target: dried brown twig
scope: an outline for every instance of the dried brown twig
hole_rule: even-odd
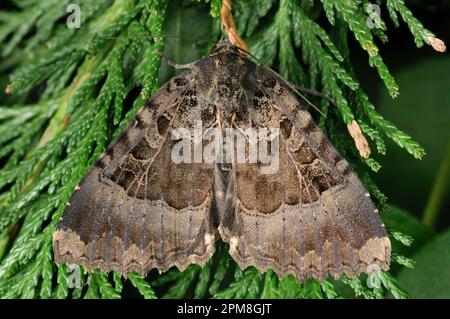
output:
[[[244,53],[248,52],[248,47],[241,37],[239,36],[234,19],[231,12],[232,8],[232,0],[223,0],[221,10],[221,27],[223,31],[227,34],[228,39],[230,43],[242,49]]]
[[[359,153],[363,158],[367,158],[370,156],[371,150],[367,141],[363,134],[359,125],[354,119],[351,123],[347,124],[347,126],[348,130],[354,141],[357,149],[358,149]]]

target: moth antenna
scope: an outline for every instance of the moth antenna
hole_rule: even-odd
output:
[[[330,96],[328,94],[318,91],[311,89],[301,87],[297,85],[293,84],[296,88],[296,89],[305,93],[309,94],[326,99],[327,100],[335,107],[337,107],[336,101]]]
[[[278,80],[280,80],[290,88],[298,95],[323,116],[326,118],[328,117],[317,107],[309,100],[302,94],[299,92],[301,91],[324,98],[328,100],[336,107],[336,102],[332,98],[326,94],[321,92],[309,89],[303,88],[293,84],[284,78],[271,68],[263,63],[263,62],[250,52],[242,48],[235,46],[237,48],[253,58],[263,67],[273,74]]]
[[[300,92],[300,91],[327,99],[335,107],[337,107],[336,102],[328,95],[324,93],[314,90],[300,87],[288,81],[271,68],[265,65],[255,56],[249,52],[245,52],[250,56],[254,58],[257,61],[265,68],[272,73],[275,77],[283,82],[287,85],[297,94],[302,98],[322,115],[326,118],[328,117],[311,102],[304,96]],[[347,124],[348,131],[353,139],[356,147],[361,157],[367,158],[371,155],[371,150],[369,144],[364,136],[358,123],[354,119],[352,122]],[[244,51],[241,47],[240,50]]]
[[[165,60],[168,65],[173,67],[177,69],[190,69],[198,62],[196,61],[185,64],[178,64],[167,58],[164,54],[157,50],[153,52],[155,53],[155,54],[160,56]]]
[[[182,39],[191,40],[201,42],[201,41],[205,42],[209,42],[213,44],[217,42],[210,39],[206,39],[202,38],[188,36],[176,35],[157,35],[137,36],[133,36],[131,35],[129,36],[108,37],[108,39],[112,40],[125,39],[137,39],[135,40],[154,38],[152,39],[159,38],[164,38],[173,39],[171,38]]]
[[[299,96],[304,100],[318,112],[323,116],[326,118],[327,118],[326,114],[325,114],[316,106],[308,99],[302,94],[300,92],[294,84],[285,79],[275,71],[271,68],[265,65],[262,66],[267,69],[269,71],[279,80],[280,80],[296,93]]]

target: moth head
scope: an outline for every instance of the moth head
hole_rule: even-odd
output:
[[[210,52],[210,55],[216,55],[221,53],[230,52],[238,54],[241,54],[239,48],[236,46],[230,43],[228,39],[227,38],[223,38],[225,39],[222,39],[217,43],[213,46]]]

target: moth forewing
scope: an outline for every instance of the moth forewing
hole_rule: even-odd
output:
[[[82,265],[88,269],[116,270],[125,275],[133,270],[144,274],[154,267],[162,271],[174,266],[182,270],[190,263],[205,264],[214,252],[214,242],[219,236],[229,244],[230,254],[241,267],[254,266],[261,271],[272,269],[280,276],[294,274],[301,282],[310,277],[321,280],[327,276],[355,275],[389,268],[390,242],[374,204],[348,163],[337,152],[313,121],[310,115],[273,74],[255,64],[226,42],[220,42],[210,56],[189,65],[190,69],[163,86],[139,113],[123,134],[106,152],[82,181],[78,190],[73,195],[54,236],[55,259],[59,262]]]

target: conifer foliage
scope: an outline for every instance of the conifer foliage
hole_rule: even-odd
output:
[[[336,298],[342,296],[341,288],[348,285],[358,298],[383,298],[390,294],[399,299],[407,296],[390,273],[381,271],[355,278],[328,279],[320,283],[311,279],[301,285],[292,277],[279,278],[271,271],[260,273],[254,268],[240,269],[228,255],[226,245],[219,242],[213,259],[203,267],[191,265],[183,273],[174,268],[162,274],[152,270],[146,279],[133,272],[126,280],[117,273],[89,272],[54,263],[51,240],[58,221],[76,185],[108,145],[125,127],[144,103],[158,88],[158,74],[162,59],[154,52],[165,50],[168,0],[9,0],[9,10],[0,11],[0,72],[5,75],[0,78],[0,142],[0,298],[119,298],[138,293],[146,298]],[[390,139],[418,159],[424,155],[423,148],[379,114],[355,78],[349,56],[348,37],[354,37],[368,56],[368,63],[376,70],[393,99],[399,94],[399,89],[380,54],[381,48],[376,43],[388,42],[388,31],[384,19],[391,19],[395,26],[406,22],[418,47],[428,43],[437,49],[442,43],[416,19],[402,0],[373,1],[363,0],[278,0],[234,0],[233,11],[239,32],[248,43],[250,52],[263,63],[272,67],[294,84],[319,90],[331,96],[336,102],[336,108],[327,100],[316,100],[322,114],[316,113],[319,123],[343,156],[349,160],[382,209],[386,198],[369,178],[369,170],[376,171],[381,167],[373,158],[362,159],[344,125],[356,120],[372,147],[382,154],[386,153],[385,140]],[[220,0],[182,2],[193,7],[210,6],[211,35],[216,42],[220,37]],[[66,11],[73,3],[80,8],[80,28],[68,28],[67,20],[72,13]],[[410,245],[412,238],[390,229],[391,239]],[[413,261],[394,253],[392,262],[412,268]],[[381,9],[381,17],[373,14],[374,3]],[[206,56],[209,48],[202,48]]]

